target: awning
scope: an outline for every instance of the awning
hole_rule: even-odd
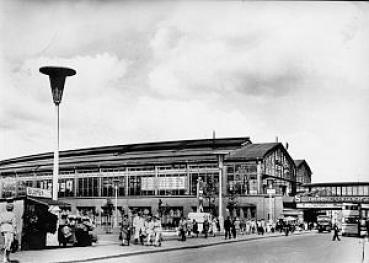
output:
[[[48,198],[43,198],[27,197],[27,200],[33,201],[33,202],[44,205],[49,206],[59,206],[61,208],[69,208],[72,206],[69,204],[64,202],[58,201],[53,200]]]

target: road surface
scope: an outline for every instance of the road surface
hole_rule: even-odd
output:
[[[363,251],[362,240],[355,238],[343,237],[340,242],[336,241],[331,241],[332,234],[322,234],[303,236],[298,236],[278,237],[252,241],[232,243],[208,247],[183,250],[142,255],[108,259],[104,260],[90,261],[88,262],[111,263],[122,263],[126,262],[133,263],[169,263],[173,262],[178,263],[184,262],[189,263],[204,263],[208,262],[217,263],[229,262],[240,263],[250,262],[255,263],[294,263],[298,262],[331,263],[362,263],[362,253]]]

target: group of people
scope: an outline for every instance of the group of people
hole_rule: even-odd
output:
[[[265,232],[274,232],[275,230],[275,225],[273,224],[268,224],[263,220],[244,219],[236,218],[237,217],[232,218],[228,216],[225,220],[224,222],[225,236],[226,239],[231,237],[236,238],[236,233],[238,232],[242,235],[248,235],[257,233],[259,235],[264,235]],[[228,234],[227,232],[228,229]]]
[[[59,245],[65,246],[68,244],[75,246],[91,246],[93,242],[97,242],[97,235],[92,231],[96,228],[92,223],[89,217],[85,216],[81,216],[62,214],[59,221],[58,236]]]
[[[187,219],[183,216],[179,222],[177,230],[178,230],[178,237],[179,235],[181,241],[186,241],[186,236],[189,237],[198,237],[200,232],[199,229],[200,229],[199,224],[203,225],[202,226],[202,231],[201,231],[205,238],[206,238],[210,235],[215,236],[215,232],[219,231],[219,222],[217,218],[215,217],[211,220],[206,217],[204,218],[203,222],[197,222],[196,219]]]
[[[161,246],[162,237],[161,232],[162,234],[162,229],[160,217],[159,215],[153,215],[155,216],[147,215],[143,216],[141,212],[133,214],[133,218],[131,221],[127,214],[124,215],[121,225],[121,238],[123,246],[130,246],[131,235],[133,234],[133,238],[134,244],[139,244],[149,246],[151,245],[156,246]]]

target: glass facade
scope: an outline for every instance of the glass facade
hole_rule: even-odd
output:
[[[320,196],[368,196],[369,194],[369,184],[367,185],[356,185],[344,184],[346,185],[328,186],[315,186],[309,187],[309,191],[316,194]]]
[[[161,195],[168,196],[197,195],[197,182],[201,177],[203,184],[205,196],[210,194],[215,195],[219,193],[219,169],[217,164],[210,163],[208,164],[184,164],[153,166],[131,167],[124,167],[117,169],[103,169],[99,170],[93,169],[78,170],[71,172],[60,172],[58,188],[58,196],[62,198],[73,197],[114,197],[117,193],[118,197],[127,196],[150,196]],[[24,190],[27,187],[33,187],[50,190],[52,189],[52,172],[44,172],[23,178],[16,184]],[[14,185],[10,192],[15,192]],[[14,177],[12,186],[16,179]]]

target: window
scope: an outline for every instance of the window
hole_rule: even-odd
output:
[[[346,187],[347,186],[342,186],[342,196],[346,196],[347,195],[347,191],[345,190],[347,190]]]
[[[359,186],[353,186],[352,189],[353,189],[353,193],[351,193],[355,196],[359,195],[358,194],[358,190]]]
[[[102,190],[101,195],[104,196],[110,197],[115,196],[115,188],[117,184],[117,195],[120,196],[124,196],[124,189],[125,183],[123,175],[118,177],[105,177],[101,178],[102,184],[101,189],[102,187]]]
[[[337,189],[337,196],[341,196],[342,192],[341,194],[342,190],[341,192],[341,186],[338,186]]]
[[[347,186],[347,194],[348,196],[352,196],[353,191],[353,187],[351,186]]]
[[[364,194],[365,196],[369,195],[369,186],[363,186],[364,188]]]
[[[363,196],[364,194],[364,186],[358,186],[358,195]]]
[[[140,195],[141,186],[141,182],[139,176],[129,176],[129,195]]]
[[[336,187],[332,187],[332,195],[335,196],[337,195],[337,188]]]
[[[77,196],[84,197],[98,196],[98,184],[99,178],[95,177],[87,177],[85,178],[80,178],[78,179]]]

